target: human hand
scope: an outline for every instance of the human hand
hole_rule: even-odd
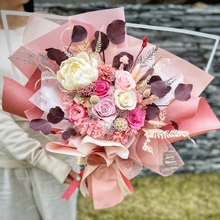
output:
[[[82,180],[81,179],[81,178],[78,173],[77,173],[72,170],[71,170],[64,182],[64,183],[71,184],[71,183],[74,179],[78,181]]]

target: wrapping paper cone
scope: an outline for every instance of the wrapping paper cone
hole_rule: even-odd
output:
[[[24,112],[30,108],[34,107],[33,103],[30,102],[29,99],[34,93],[33,91],[21,85],[15,81],[7,77],[4,77],[4,85],[2,101],[3,105],[2,103],[3,110],[15,115],[26,118],[26,116]]]

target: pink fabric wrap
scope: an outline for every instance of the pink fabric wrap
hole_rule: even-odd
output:
[[[88,189],[90,193],[90,194],[93,198],[94,208],[97,209],[101,209],[108,208],[114,206],[119,203],[124,199],[124,196],[120,189],[119,185],[118,184],[118,180],[115,171],[112,167],[99,166],[89,177],[88,175]]]

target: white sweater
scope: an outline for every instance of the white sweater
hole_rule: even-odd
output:
[[[29,128],[29,120],[16,116],[7,113],[2,110],[2,101],[0,98],[0,168],[7,168],[11,169],[16,168],[27,168],[36,167],[45,170],[51,174],[62,184],[72,168],[62,160],[68,156],[62,155],[49,153],[45,148],[46,143],[49,142],[48,138],[37,132]],[[4,31],[0,29],[0,97],[2,97],[3,79],[3,75],[5,76],[12,77],[12,71],[10,62],[7,58],[8,53],[6,41]],[[12,38],[13,47],[18,48],[21,44],[21,37],[17,37],[22,35],[24,28],[20,28],[14,31],[10,31],[10,35]],[[21,77],[19,81],[24,85],[26,80],[25,77]],[[57,141],[57,138],[51,135],[50,134],[50,138]]]

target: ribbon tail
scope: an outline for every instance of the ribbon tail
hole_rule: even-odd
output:
[[[126,184],[127,187],[130,191],[131,192],[133,193],[134,192],[131,184],[128,178],[124,176],[122,172],[120,170],[120,172],[125,184]]]
[[[61,199],[65,198],[67,202],[69,200],[72,195],[79,186],[81,182],[82,181],[73,180],[72,182],[66,190],[61,198]],[[84,169],[80,172],[79,176],[80,174],[81,180],[84,172]]]

